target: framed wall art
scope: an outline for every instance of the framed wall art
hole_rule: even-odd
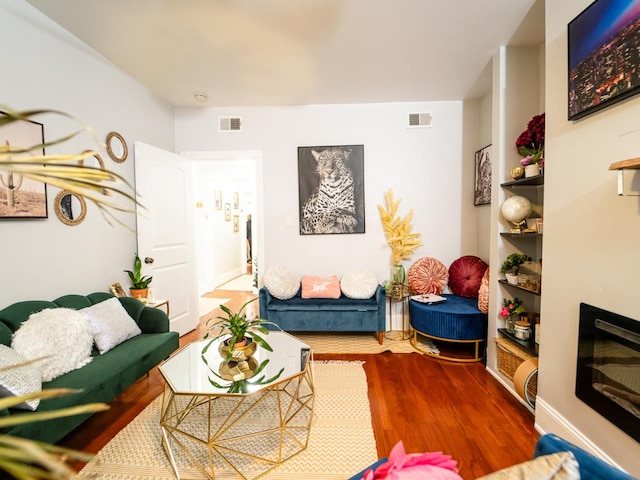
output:
[[[475,172],[474,195],[474,205],[476,206],[490,204],[491,202],[491,184],[492,180],[491,173],[492,168],[491,161],[491,144],[475,152]]]
[[[220,191],[215,191],[214,193],[215,205],[215,209],[218,210],[222,210],[222,192]]]
[[[364,145],[337,146],[298,147],[298,166],[300,235],[331,234],[346,234],[365,233],[364,188]]]
[[[234,233],[240,232],[239,231],[239,215],[234,215],[233,218],[233,229]]]
[[[239,194],[236,192],[234,192],[233,195],[233,207],[235,210],[239,209]]]
[[[231,219],[231,204],[229,203],[225,203],[224,206],[224,213],[225,221],[230,221]]]
[[[609,0],[596,0],[568,24],[568,120],[576,120],[611,105],[640,92],[640,74],[637,51],[640,47],[640,0],[613,1]]]
[[[0,218],[47,218],[48,214],[47,207],[47,191],[45,183],[26,178],[19,174],[0,170]],[[15,160],[36,155],[44,155],[44,128],[43,124],[30,120],[18,120],[7,124],[0,126],[0,144],[4,146],[23,148],[43,145],[39,148],[29,153],[17,153],[10,156]],[[0,116],[6,116],[1,111]]]

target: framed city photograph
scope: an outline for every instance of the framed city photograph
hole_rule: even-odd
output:
[[[0,218],[48,218],[47,203],[47,191],[45,183],[26,178],[19,174],[0,170]],[[0,145],[24,149],[33,146],[39,147],[29,153],[16,153],[10,155],[15,161],[25,157],[44,155],[44,124],[29,120],[18,120],[7,124],[0,126]],[[2,111],[0,116],[6,116]]]
[[[492,167],[491,162],[491,144],[475,152],[475,172],[474,195],[474,205],[476,206],[490,204],[491,202],[491,183],[492,179],[491,174]]]
[[[611,1],[607,0],[596,0],[568,24],[568,120],[576,120],[616,103],[640,92],[640,73],[637,52],[640,47],[640,0]]]
[[[365,233],[364,186],[364,145],[337,146],[298,147],[298,172],[300,227],[300,235],[335,234],[348,234]]]

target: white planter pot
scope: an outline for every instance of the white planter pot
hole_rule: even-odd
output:
[[[517,274],[507,273],[505,273],[505,276],[508,283],[513,285],[517,285],[518,283],[518,278]]]
[[[532,164],[525,166],[525,178],[531,177],[535,176],[539,174],[539,165],[537,164]]]

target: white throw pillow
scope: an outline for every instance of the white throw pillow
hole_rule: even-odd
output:
[[[142,333],[136,322],[129,315],[118,299],[115,297],[78,311],[86,318],[90,325],[93,338],[101,355],[105,353],[126,340]]]
[[[377,276],[374,272],[361,270],[355,270],[344,273],[340,281],[341,292],[347,297],[354,299],[366,299],[370,298],[375,294],[378,284],[379,284]]]
[[[0,397],[19,396],[25,395],[41,391],[41,372],[32,364],[25,364],[27,361],[24,357],[8,346],[0,344]],[[15,408],[30,410],[34,411],[39,406],[40,399],[32,399],[15,406]]]
[[[12,348],[28,360],[42,359],[33,364],[41,371],[43,382],[48,382],[61,375],[81,367],[90,362],[93,339],[90,326],[82,314],[77,310],[66,308],[51,308],[32,314],[19,328],[12,336]]]
[[[286,300],[295,296],[300,288],[300,278],[283,266],[274,266],[268,268],[264,274],[263,279],[264,285],[272,296],[281,300]]]

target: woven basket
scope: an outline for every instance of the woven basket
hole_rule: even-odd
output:
[[[512,381],[516,370],[521,363],[534,357],[516,345],[504,338],[500,337],[495,339],[497,348],[498,368],[499,372],[504,375]]]
[[[495,339],[497,348],[498,370],[510,380],[513,381],[515,373],[520,364],[535,357],[516,345],[504,338],[500,337]],[[537,381],[538,375],[536,372],[531,378],[527,385],[527,392],[531,399],[535,399],[537,394]]]

